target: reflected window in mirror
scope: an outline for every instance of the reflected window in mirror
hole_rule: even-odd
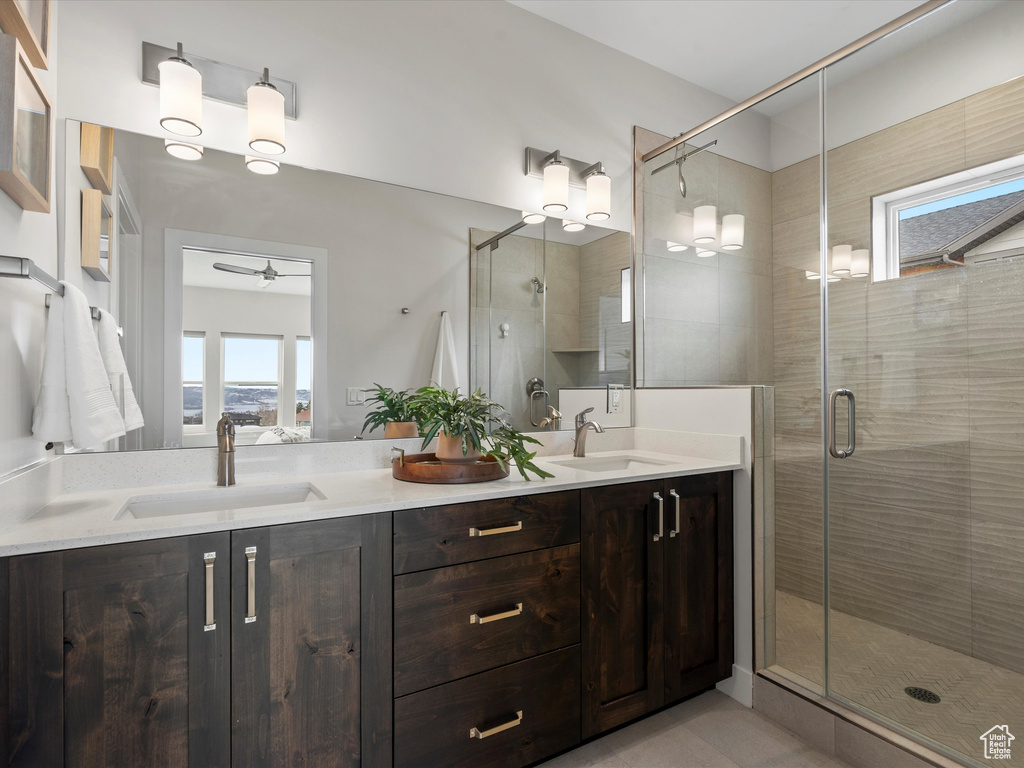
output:
[[[312,393],[312,339],[300,337],[296,339],[296,427],[307,428],[311,427]]]
[[[183,335],[182,344],[182,383],[183,425],[187,432],[191,426],[192,431],[201,431],[204,421],[205,363],[205,333],[186,331]]]
[[[280,337],[246,335],[223,335],[223,387],[222,394],[223,410],[229,413],[238,428],[252,427],[260,430],[279,425],[279,394],[282,390],[282,346]]]

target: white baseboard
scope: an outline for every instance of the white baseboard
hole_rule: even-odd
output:
[[[718,690],[734,699],[748,708],[752,706],[753,675],[751,671],[733,665],[731,677],[718,683],[716,687]]]

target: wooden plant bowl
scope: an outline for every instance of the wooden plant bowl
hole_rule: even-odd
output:
[[[507,477],[509,473],[497,460],[491,457],[484,457],[480,460],[472,463],[442,464],[433,453],[406,455],[403,460],[395,459],[392,463],[392,473],[394,478],[408,482],[439,484],[459,484],[491,481]]]

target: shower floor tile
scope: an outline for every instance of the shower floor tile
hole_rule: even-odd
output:
[[[1003,766],[1024,766],[1024,676],[994,665],[859,618],[833,611],[831,615],[830,692],[961,753],[979,764],[986,763],[980,736],[994,726],[1006,724],[1017,737],[1013,759],[998,761]],[[780,591],[776,593],[776,663],[770,670],[819,693],[823,690],[824,651],[822,606]],[[910,698],[903,690],[908,687],[922,687],[941,696],[941,702],[933,705]]]

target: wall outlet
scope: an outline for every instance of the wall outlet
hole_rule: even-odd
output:
[[[352,406],[365,405],[367,394],[362,387],[348,387],[346,390],[347,395],[346,400],[347,405]]]
[[[607,387],[607,397],[606,412],[610,414],[622,412],[622,399],[624,394],[622,385],[613,385],[609,384]]]

